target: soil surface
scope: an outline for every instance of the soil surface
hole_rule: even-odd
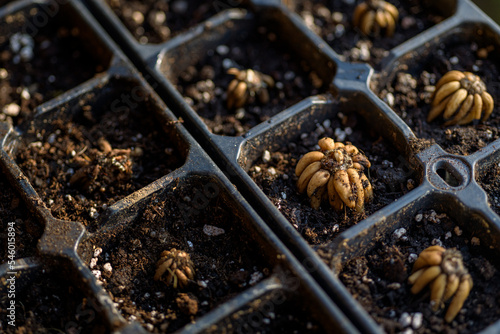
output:
[[[249,174],[279,210],[310,244],[315,245],[330,241],[341,232],[354,225],[371,214],[394,201],[418,185],[418,178],[409,165],[386,141],[366,125],[361,118],[354,113],[344,114],[339,112],[336,117],[317,125],[317,129],[310,133],[303,133],[297,141],[291,143],[272,153],[266,152],[249,170]],[[295,167],[298,160],[307,152],[319,149],[316,142],[323,137],[330,137],[337,141],[350,142],[366,154],[372,166],[366,174],[374,189],[374,200],[366,205],[363,214],[349,209],[337,213],[328,203],[323,203],[319,210],[312,209],[307,195],[298,193],[296,185]],[[264,157],[269,154],[268,160]]]
[[[442,21],[445,17],[434,9],[422,6],[422,1],[416,0],[387,0],[399,9],[399,19],[394,36],[365,36],[358,28],[353,26],[352,19],[355,6],[363,1],[359,0],[338,0],[322,1],[298,0],[295,11],[301,16],[308,27],[320,36],[345,60],[351,62],[366,62],[376,68],[380,65],[381,60],[388,55],[390,50],[417,35],[424,30]]]
[[[97,60],[93,54],[83,47],[79,28],[57,24],[50,24],[44,27],[34,37],[19,30],[15,33],[8,31],[8,25],[3,21],[0,38],[0,109],[0,121],[7,121],[14,125],[18,125],[33,114],[35,107],[59,95],[85,81],[93,77],[96,73],[104,71],[107,64],[103,64]],[[24,16],[13,15],[12,20],[24,20]]]
[[[83,104],[81,111],[73,119],[63,114],[53,120],[49,116],[47,124],[40,128],[36,124],[27,131],[26,138],[34,136],[36,141],[26,139],[21,141],[16,154],[16,160],[39,195],[56,218],[81,222],[92,232],[99,223],[98,216],[110,205],[137,190],[145,186],[182,165],[185,156],[178,149],[180,139],[176,137],[172,121],[158,120],[151,113],[155,109],[146,101],[135,104],[135,109],[122,104],[119,108],[114,108],[115,95],[104,97],[111,99],[111,104],[98,105],[94,103]],[[150,110],[149,115],[145,117],[144,110]]]
[[[138,41],[142,44],[151,43],[159,43],[164,42],[193,26],[206,20],[212,16],[226,9],[232,8],[236,5],[240,5],[243,1],[237,0],[212,0],[208,1],[190,0],[160,1],[152,0],[106,0],[106,2]]]
[[[246,226],[248,222],[234,206],[229,196],[219,192],[218,185],[204,178],[193,177],[173,184],[164,197],[155,197],[145,209],[130,226],[115,234],[95,237],[106,241],[87,241],[94,248],[94,257],[90,263],[90,267],[109,293],[124,317],[128,320],[135,320],[141,323],[146,329],[155,333],[175,331],[194,319],[199,317],[268,276],[272,268],[264,253]],[[189,253],[195,269],[195,279],[185,287],[177,289],[153,278],[156,270],[156,264],[162,252],[173,248]],[[102,252],[95,252],[96,248],[102,248]]]
[[[252,302],[247,306],[233,314],[208,330],[207,333],[253,333],[255,332],[264,334],[279,333],[324,333],[327,331],[316,320],[311,317],[311,310],[308,305],[304,305],[304,301],[280,290],[281,291],[275,291],[271,297],[267,296],[263,299],[259,299]],[[273,300],[284,301],[278,304],[272,302]]]
[[[105,327],[94,307],[91,300],[87,299],[83,293],[69,282],[67,276],[62,276],[58,274],[34,274],[28,281],[22,276],[16,279],[16,327],[8,325],[5,311],[9,305],[11,299],[5,298],[0,299],[0,332],[5,333],[45,334],[54,333],[105,333]]]
[[[409,330],[413,333],[477,333],[500,318],[500,310],[498,306],[500,294],[496,285],[500,278],[499,264],[492,261],[496,258],[481,239],[473,235],[467,235],[446,215],[430,210],[416,215],[414,221],[402,235],[398,230],[379,241],[372,249],[367,250],[366,256],[349,259],[340,273],[339,277],[356,299],[365,307],[368,312],[384,329],[388,333],[401,333]],[[407,279],[412,269],[414,259],[424,249],[435,244],[439,244],[446,248],[457,248],[463,256],[465,265],[473,279],[474,285],[461,311],[451,323],[447,324],[443,318],[449,303],[435,314],[430,307],[428,288],[417,295],[412,295]]]
[[[0,170],[0,228],[1,226],[0,243],[1,247],[0,252],[0,263],[4,263],[13,258],[8,258],[8,231],[11,226],[15,228],[15,255],[13,259],[34,256],[36,252],[37,243],[43,232],[43,228],[31,215],[20,197],[10,185]],[[13,226],[8,223],[14,223]]]
[[[401,64],[395,71],[393,80],[379,90],[375,81],[373,89],[379,92],[379,96],[390,105],[393,109],[410,127],[418,138],[437,143],[448,152],[463,155],[469,155],[484,147],[489,143],[500,137],[499,127],[500,123],[500,115],[498,114],[497,97],[500,93],[500,77],[497,46],[490,43],[481,30],[474,30],[471,37],[465,38],[458,35],[443,42],[418,55],[409,64]],[[488,120],[484,123],[477,121],[464,126],[443,126],[443,117],[438,117],[429,124],[426,120],[433,94],[434,86],[441,77],[450,70],[469,71],[479,76],[487,86],[487,90],[492,96],[496,104],[492,114]]]
[[[482,188],[486,191],[488,195],[489,203],[493,211],[500,215],[500,165],[494,164],[480,175],[478,175],[476,179]]]
[[[307,64],[295,56],[290,47],[285,43],[274,33],[265,27],[261,26],[243,33],[226,44],[222,44],[213,49],[199,51],[206,52],[206,56],[199,62],[183,71],[179,78],[171,78],[180,92],[207,125],[212,133],[223,135],[234,136],[242,135],[256,125],[267,120],[271,117],[305,98],[325,91],[329,83],[323,83],[316,73],[308,70]],[[227,90],[230,83],[235,77],[226,73],[228,69],[233,67],[243,70],[252,69],[272,77],[274,81],[274,86],[265,88],[269,94],[269,102],[261,103],[257,97],[248,100],[242,108],[227,109]]]

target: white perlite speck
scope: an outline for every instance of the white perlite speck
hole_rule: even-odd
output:
[[[112,267],[110,263],[109,262],[103,265],[103,269],[105,272],[110,274],[111,272],[112,274]]]
[[[97,279],[100,279],[101,277],[101,271],[99,270],[92,270],[92,272]]]
[[[412,318],[409,313],[405,312],[403,313],[402,313],[400,317],[398,322],[400,323],[402,327],[409,327],[412,322]]]
[[[93,254],[96,259],[102,252],[103,251],[102,248],[99,247],[94,250],[94,254]]]
[[[211,236],[217,236],[225,233],[225,230],[221,228],[219,228],[215,226],[205,224],[203,227],[203,231],[206,235]]]
[[[423,320],[423,314],[419,312],[418,312],[414,314],[412,320],[412,325],[413,329],[417,330],[418,329],[422,326]]]
[[[10,103],[12,104],[5,105],[2,110],[4,114],[11,117],[15,117],[18,116],[21,110],[21,108],[18,104],[14,103]]]
[[[266,163],[270,162],[271,158],[271,153],[267,150],[266,149],[263,153],[262,158],[263,162]]]
[[[253,286],[254,285],[264,278],[264,274],[258,271],[253,273],[252,272],[250,279],[249,284]]]
[[[400,229],[396,229],[393,233],[393,235],[392,235],[395,240],[401,239],[406,233],[407,232],[405,228],[398,228]]]
[[[92,270],[97,264],[98,259],[96,258],[92,258],[90,261],[90,262],[89,266]]]
[[[418,255],[414,253],[410,253],[412,254],[409,254],[408,258],[408,262],[410,263],[414,263],[417,260],[418,256]]]

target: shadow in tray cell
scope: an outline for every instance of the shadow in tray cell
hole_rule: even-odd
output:
[[[0,120],[7,120],[16,126],[31,116],[35,107],[59,95],[91,78],[97,73],[104,71],[108,67],[111,57],[111,52],[104,47],[100,41],[72,10],[62,5],[47,4],[42,2],[38,5],[31,5],[25,9],[17,12],[8,14],[0,19],[0,107]]]
[[[35,256],[37,243],[43,232],[43,228],[28,211],[22,199],[0,171],[0,225],[1,229],[0,240],[1,247],[0,252],[0,261],[5,262],[15,259],[26,257]],[[15,247],[11,249],[16,253],[11,253],[8,246],[10,241],[14,240]],[[8,234],[13,231],[13,236]]]
[[[62,275],[61,272],[46,271],[40,267],[33,272],[20,272],[15,281],[15,295],[13,299],[5,297],[0,299],[0,327],[3,333],[51,333],[55,332],[74,333],[86,332],[90,333],[107,333],[99,308],[92,299],[87,297],[82,291],[68,281],[68,276]],[[8,325],[7,310],[11,300],[15,300],[15,326]]]

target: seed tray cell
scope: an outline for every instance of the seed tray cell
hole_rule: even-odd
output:
[[[48,108],[26,127],[20,130],[18,138],[12,140],[18,144],[12,144],[12,155],[55,217],[62,219],[82,221],[89,230],[93,230],[99,223],[99,216],[107,207],[167,174],[184,163],[187,152],[187,145],[181,138],[174,126],[176,121],[162,114],[165,107],[151,96],[138,80],[113,77],[100,77],[71,99]]]
[[[78,19],[77,14],[69,8],[50,1],[42,1],[32,4],[20,2],[13,3],[5,8],[3,12],[0,31],[0,48],[2,55],[0,63],[1,74],[0,81],[1,92],[0,101],[3,111],[0,115],[0,120],[10,122],[16,126],[30,117],[34,109],[41,104],[48,101],[91,78],[98,73],[103,72],[110,64],[112,51],[104,47],[100,37],[94,34],[85,23]],[[75,67],[80,70],[74,72]]]
[[[222,10],[234,7],[234,1],[223,1],[219,0],[203,1],[194,0],[184,1],[174,1],[171,3],[159,2],[150,0],[146,1],[122,0],[106,0],[107,4],[120,19],[139,43],[144,44],[151,43],[156,44],[164,42],[172,38],[186,30],[208,19]]]
[[[303,284],[286,262],[279,260],[282,256],[272,244],[257,230],[250,215],[244,211],[227,188],[214,177],[192,174],[188,176],[184,174],[171,181],[144,202],[139,212],[132,211],[131,217],[120,216],[128,225],[121,223],[105,226],[80,244],[82,258],[89,258],[87,250],[103,249],[87,263],[94,263],[91,269],[98,272],[98,280],[107,291],[123,317],[128,320],[137,320],[146,330],[154,332],[172,332],[199,318],[203,327],[209,326],[203,315],[212,320],[228,316],[238,308],[250,308],[271,293],[289,294],[286,299],[303,298],[307,300]],[[189,252],[196,271],[196,281],[182,289],[167,287],[162,281],[154,281],[155,265],[162,251],[173,248]],[[316,328],[322,324],[318,321],[327,321],[325,310],[320,310],[317,314],[311,313],[309,317]],[[271,306],[280,305],[281,301],[277,297]],[[300,321],[301,314],[295,314],[294,321]],[[224,312],[218,311],[217,306],[222,306]],[[223,302],[233,303],[233,308]],[[300,298],[296,294],[303,290]],[[111,265],[111,271],[105,267]]]
[[[498,310],[494,301],[498,299],[498,293],[491,288],[499,272],[497,258],[498,227],[487,224],[470,224],[479,220],[458,207],[454,198],[445,194],[434,196],[422,196],[417,201],[418,206],[410,206],[374,224],[367,224],[354,231],[344,233],[342,241],[337,244],[335,249],[327,251],[334,254],[331,265],[349,291],[381,326],[377,327],[374,322],[368,332],[383,333],[396,329],[402,331],[412,327],[425,333],[440,332],[448,328],[443,319],[445,308],[437,312],[432,311],[428,298],[412,295],[406,279],[412,268],[411,254],[418,254],[430,245],[439,244],[446,248],[459,248],[474,283],[474,287],[464,306],[451,325],[453,329],[465,333],[494,332],[498,326]],[[418,325],[414,324],[411,319],[422,316],[422,322]],[[355,282],[364,281],[360,285]],[[457,209],[450,209],[452,205]],[[409,317],[410,323],[405,319]]]
[[[299,0],[297,1],[289,1],[291,10],[295,11],[304,21],[307,27],[323,38],[333,50],[339,54],[345,61],[354,62],[366,62],[377,68],[383,59],[388,56],[391,50],[396,47],[446,19],[454,14],[456,10],[456,1],[442,1],[438,2],[413,0],[407,1],[387,1],[399,9],[399,20],[393,36],[386,36],[382,33],[381,37],[371,38],[361,34],[359,28],[353,26],[352,19],[355,7],[362,1],[345,1],[341,0],[329,1],[321,1]]]
[[[45,323],[38,320],[42,313],[34,311],[21,326],[28,332],[51,326],[61,330],[79,330],[103,333],[173,332],[197,333],[226,325],[217,324],[242,310],[258,310],[262,302],[271,300],[271,307],[276,306],[276,323],[268,318],[271,327],[291,314],[296,324],[305,319],[315,328],[332,328],[340,333],[357,333],[356,329],[253,210],[158,96],[80,2],[70,0],[59,8],[60,13],[74,13],[73,21],[84,26],[87,34],[99,36],[94,42],[97,53],[108,54],[109,64],[98,74],[36,107],[28,117],[19,122],[0,122],[0,160],[6,187],[11,187],[21,195],[19,201],[8,191],[2,192],[2,206],[13,211],[5,216],[8,221],[19,218],[18,238],[28,233],[34,245],[20,249],[12,268],[2,259],[0,274],[2,291],[9,288],[10,271],[16,273],[19,303],[27,301],[40,305],[46,297],[36,293],[43,284],[50,290],[48,279],[64,277],[64,289],[68,288],[68,294],[54,297],[44,310],[56,315],[63,322],[53,323],[48,316]],[[184,291],[154,281],[155,265],[162,251],[174,247],[192,252],[198,275]],[[305,310],[304,314],[280,309],[280,302],[299,301],[314,306],[315,312]],[[22,17],[35,5],[28,1],[14,3],[9,14]],[[113,198],[108,191],[127,185],[120,195]],[[217,227],[225,229],[220,236],[210,235],[210,231],[220,232]],[[16,211],[24,206],[31,212],[21,214]],[[58,300],[64,307],[51,308]],[[8,327],[2,318],[1,329]],[[276,294],[284,298],[268,298]],[[205,250],[195,251],[199,245]],[[95,252],[102,247],[103,253]]]
[[[455,154],[468,155],[484,147],[498,138],[498,118],[496,105],[490,118],[484,123],[475,122],[465,126],[452,126],[443,128],[444,122],[440,116],[430,123],[425,122],[430,108],[432,93],[428,88],[433,86],[444,74],[451,70],[468,71],[476,74],[486,83],[487,91],[494,96],[498,96],[499,85],[498,64],[498,38],[492,28],[482,23],[465,23],[446,32],[439,42],[423,48],[414,49],[408,52],[396,61],[396,66],[391,68],[390,72],[381,74],[380,81],[376,80],[372,81],[374,90],[378,93],[379,97],[388,103],[395,111],[411,128],[414,133],[421,141],[421,146],[435,142],[444,148],[447,152]]]
[[[306,97],[324,91],[327,87],[319,77],[316,71],[310,69],[309,61],[295,56],[296,48],[291,45],[286,36],[294,36],[294,33],[281,31],[275,32],[273,28],[279,24],[279,18],[268,19],[262,18],[260,23],[249,14],[227,21],[219,28],[204,33],[166,52],[159,67],[160,71],[172,82],[186,101],[203,120],[213,134],[236,136],[243,134],[253,127]],[[245,69],[251,68],[271,76],[275,86],[265,88],[269,95],[268,103],[263,104],[257,96],[244,108],[228,107],[226,89],[235,76],[228,74],[228,69],[232,68]],[[325,83],[331,82],[331,76]],[[211,41],[207,44],[207,36]],[[171,64],[178,65],[173,68]]]
[[[249,135],[243,145],[238,159],[251,178],[275,206],[312,246],[333,240],[336,235],[354,225],[371,214],[390,204],[407,193],[419,184],[420,176],[416,167],[410,164],[401,153],[393,149],[391,143],[382,137],[381,133],[364,120],[356,111],[362,109],[364,105],[351,101],[340,103],[330,99],[322,103],[312,103],[292,116],[299,121],[271,126],[255,134]],[[367,155],[372,165],[369,171],[374,192],[374,200],[366,204],[364,213],[357,213],[349,210],[337,212],[327,203],[323,203],[320,210],[313,210],[306,195],[297,193],[296,188],[297,177],[295,173],[295,166],[300,157],[309,152],[317,149],[318,140],[325,136],[346,142],[350,142]],[[282,136],[281,128],[287,128],[287,136]],[[310,119],[314,119],[314,123],[308,124]]]

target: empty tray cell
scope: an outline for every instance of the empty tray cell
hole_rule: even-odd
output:
[[[89,266],[103,286],[110,294],[118,309],[127,320],[140,322],[148,331],[173,332],[235,296],[240,292],[256,284],[269,275],[277,254],[258,236],[248,213],[235,201],[233,196],[217,179],[210,176],[193,175],[188,177],[181,177],[150,198],[130,225],[121,227],[119,232],[104,233],[100,235],[98,230],[94,236],[84,242],[86,248],[95,250]],[[179,262],[181,258],[191,261],[190,271],[194,274],[189,280],[183,280],[176,274],[169,279],[169,272],[175,272],[176,266],[189,278],[186,262]],[[155,277],[159,261],[165,251],[171,252],[172,256],[167,255],[163,275]],[[189,254],[177,255],[175,250]]]
[[[411,128],[417,137],[421,139],[417,144],[425,147],[430,143],[435,142],[448,152],[456,154],[469,155],[484,147],[489,143],[500,137],[499,129],[500,117],[498,110],[498,97],[500,93],[499,50],[499,37],[488,27],[476,24],[466,24],[450,32],[440,40],[426,48],[412,51],[408,53],[400,59],[396,68],[389,70],[389,83],[376,88],[377,82],[372,82],[372,86],[378,93]],[[476,120],[469,124],[444,126],[445,122],[441,114],[429,123],[426,116],[430,113],[435,86],[439,79],[452,70],[472,72],[480,78],[486,86],[486,90],[493,98],[495,106],[491,115],[484,123]]]
[[[389,216],[382,222],[359,229],[356,234],[347,236],[341,246],[333,252],[337,260],[333,262],[340,279],[355,298],[379,325],[382,329],[373,329],[372,333],[389,333],[411,331],[422,333],[443,333],[448,332],[477,333],[489,326],[489,331],[498,332],[500,313],[498,307],[499,293],[495,283],[500,279],[498,256],[498,230],[465,209],[451,197],[443,195],[426,197]],[[473,286],[465,302],[454,319],[449,323],[444,320],[451,300],[446,301],[437,311],[433,311],[430,301],[429,287],[427,285],[419,294],[412,294],[408,278],[412,272],[415,261],[423,250],[434,245],[442,246],[445,250],[456,248],[463,257],[463,264],[472,278]]]
[[[321,323],[315,318],[318,315],[313,311],[315,306],[306,302],[307,297],[303,295],[299,296],[283,290],[276,290],[262,297],[255,300],[208,329],[206,333],[250,333],[257,331],[262,334],[269,333],[325,333],[327,327],[323,327]]]
[[[221,11],[235,6],[235,3],[240,3],[240,1],[222,0],[212,0],[208,1],[190,0],[160,1],[149,0],[145,1],[131,0],[106,0],[106,2],[125,25],[136,39],[142,44],[151,43],[159,43],[164,42],[181,32],[200,23]]]
[[[111,57],[111,53],[94,32],[78,15],[74,10],[54,2],[41,1],[36,5],[32,5],[15,12],[10,11],[0,18],[0,108],[0,121],[9,121],[16,126],[32,114],[35,107],[57,96],[91,78],[97,73],[104,71],[108,67]]]
[[[11,282],[6,280],[11,278],[11,274],[5,274],[0,277],[1,283],[0,291],[5,298],[0,298],[0,327],[3,333],[76,333],[84,332],[89,333],[107,333],[106,328],[98,306],[92,299],[87,297],[77,286],[71,283],[66,272],[62,271],[49,271],[40,266],[26,271],[19,270],[15,280],[15,296],[8,298],[6,292],[1,290],[6,289],[5,282],[8,286]],[[15,326],[7,322],[11,320],[7,316],[12,311],[8,309],[11,301],[15,301]]]
[[[341,232],[383,207],[393,202],[419,184],[419,176],[398,151],[394,150],[390,143],[381,136],[383,129],[369,126],[360,115],[355,112],[361,105],[351,107],[335,102],[311,107],[303,110],[302,119],[283,125],[287,129],[285,137],[281,129],[271,129],[247,143],[239,161],[245,161],[250,176],[279,210],[310,244],[320,244],[331,240]],[[364,213],[345,208],[338,212],[326,201],[322,201],[320,208],[316,210],[312,208],[307,193],[298,193],[297,182],[298,178],[295,174],[295,168],[300,158],[306,153],[319,150],[318,140],[324,137],[329,137],[344,144],[351,143],[366,155],[371,164],[364,172],[373,188],[374,200],[366,204]]]
[[[213,134],[236,136],[243,134],[256,125],[305,98],[325,91],[329,86],[334,74],[333,64],[330,60],[330,68],[317,72],[320,63],[329,62],[325,59],[315,59],[317,52],[307,52],[311,47],[310,42],[302,41],[303,35],[278,11],[269,9],[265,17],[255,18],[250,15],[225,22],[224,26],[216,27],[213,31],[205,32],[211,36],[200,35],[166,54],[161,69],[174,84],[186,101],[197,113]],[[237,69],[232,74],[228,73],[231,68]],[[303,51],[296,50],[303,45]]]
[[[176,121],[170,119],[164,114],[165,106],[144,90],[140,82],[121,79],[111,79],[110,82],[98,85],[92,89],[39,115],[20,135],[19,144],[14,155],[17,162],[39,195],[56,218],[82,222],[90,231],[98,224],[99,216],[108,206],[160,178],[183,164],[187,153],[187,146],[175,128]]]
[[[354,26],[353,17],[355,7],[364,1],[360,0],[356,1],[334,0],[330,1],[306,0],[297,0],[295,10],[302,18],[307,27],[319,35],[339,54],[344,56],[347,61],[358,62],[366,62],[375,67],[379,65],[382,59],[388,55],[390,50],[453,14],[456,9],[456,1],[440,2],[440,9],[424,5],[425,1],[411,0],[387,0],[399,10],[399,18],[396,22],[394,35],[388,37],[383,30],[379,35],[366,36],[358,27]]]
[[[36,252],[37,243],[43,232],[43,228],[28,211],[21,197],[8,182],[0,170],[0,225],[2,233],[0,235],[0,243],[2,246],[0,250],[0,261],[5,262],[15,259],[24,257],[33,256]]]

